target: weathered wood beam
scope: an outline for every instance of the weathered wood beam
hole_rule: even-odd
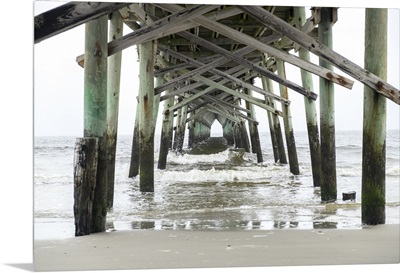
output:
[[[228,102],[222,99],[215,96],[213,96],[205,95],[204,98],[210,99],[217,104],[221,104],[228,108],[233,110],[236,111],[242,111],[248,113],[250,113],[250,110],[247,109],[230,102]]]
[[[179,25],[187,21],[191,18],[208,12],[216,8],[215,6],[203,5],[190,5],[190,6],[168,16],[158,20],[151,24],[143,27],[133,32],[115,40],[110,42],[108,45],[108,57],[118,52],[131,46],[155,39],[167,35],[166,31],[170,30],[174,26]],[[81,55],[77,57],[77,61],[85,57]]]
[[[207,71],[211,71],[212,73],[220,75],[217,71],[212,70],[212,69],[222,65],[230,61],[232,59],[223,56],[207,64],[203,64],[199,61],[194,60],[194,62],[192,58],[187,57],[186,62],[190,63],[197,67],[197,68],[182,76],[177,78],[163,86],[154,91],[157,93],[161,92],[169,88],[169,85],[171,85],[175,82],[181,81],[185,80],[189,78],[193,75],[201,74]],[[237,50],[233,54],[239,56],[243,56],[255,50],[249,46],[244,47],[244,48]],[[262,39],[262,42],[267,43],[271,43],[275,41],[281,37],[280,35],[271,35],[270,37]],[[193,35],[189,33],[177,33],[185,38],[187,39]],[[160,48],[170,51],[166,46]],[[180,59],[184,59],[184,54],[179,54],[181,55]],[[204,43],[208,41],[202,39]]]
[[[70,2],[35,16],[34,21],[34,42],[35,44],[87,22],[113,12],[127,5],[127,3],[87,2]]]
[[[178,33],[178,34],[190,40],[194,43],[199,44],[236,62],[244,67],[248,68],[261,74],[279,83],[284,85],[293,90],[303,95],[311,98],[316,99],[318,95],[309,91],[302,87],[288,80],[283,79],[276,74],[270,71],[269,70],[258,65],[233,53],[218,46],[214,45],[206,40],[187,32],[182,32]],[[214,69],[210,71],[213,73],[221,73]],[[249,88],[254,91],[258,91],[253,88]],[[245,86],[245,83],[241,83],[241,85]],[[259,42],[256,38],[255,40]]]
[[[194,17],[208,12],[216,8],[215,6],[205,5],[190,5],[190,6],[168,16],[156,21],[152,24],[146,26],[121,38],[114,41],[109,44],[109,56],[115,53],[131,46],[151,39],[155,39],[167,35],[164,32],[189,20]]]
[[[258,124],[258,121],[254,119],[250,116],[245,115],[241,113],[237,110],[235,109],[239,107],[236,105],[231,104],[227,105],[224,104],[219,100],[212,96],[204,96],[203,99],[207,101],[214,103],[212,104],[208,104],[208,106],[214,106],[212,107],[220,111],[223,109],[224,110],[228,113],[233,116],[236,115],[251,122],[252,123]],[[200,99],[199,99],[200,101],[202,100]]]
[[[218,89],[227,93],[235,96],[244,100],[246,100],[268,111],[270,111],[276,114],[281,116],[282,115],[281,111],[275,109],[265,104],[263,100],[258,99],[244,94],[240,92],[233,90],[223,85],[214,82],[207,78],[200,76],[196,76],[195,75],[194,80],[204,82],[205,84],[210,86],[210,87],[193,95],[170,108],[169,107],[169,111],[174,111],[172,110],[177,109],[198,98],[210,92],[214,89]]]
[[[262,94],[266,95],[271,98],[278,101],[282,102],[286,104],[290,104],[290,101],[284,99],[277,95],[266,92],[260,88],[249,84],[239,79],[217,69],[214,68],[209,71],[220,76],[238,85],[243,87],[248,88]],[[181,55],[180,53],[170,50],[167,48],[160,47],[164,51],[173,56],[182,60],[182,61],[189,62],[199,67],[203,67],[205,65],[195,60]],[[253,63],[241,58],[241,59],[245,61],[245,66],[241,62],[240,64],[245,67],[250,68],[246,64],[250,64],[254,67]],[[161,89],[156,88],[155,93],[158,93]],[[228,55],[236,55],[229,52]],[[192,75],[191,77],[196,78],[196,75]],[[269,71],[268,71],[269,74],[275,74]],[[168,86],[168,83],[163,86]],[[313,98],[315,96],[309,95]],[[266,71],[268,70],[262,69]]]
[[[184,86],[179,86],[182,84],[180,83],[176,83],[180,88],[168,94],[164,94],[160,99],[163,100],[169,98],[169,97],[178,95],[188,91],[191,91],[205,84],[201,82],[199,82]],[[236,66],[236,67],[230,69],[224,72],[228,74],[234,73],[232,75],[233,77],[237,77],[248,71],[248,69],[244,69],[240,66]],[[209,78],[211,79],[209,80],[216,81],[221,78],[220,76],[216,75]],[[223,79],[218,83],[223,84],[224,84],[228,82],[228,80],[227,79]],[[185,73],[186,70],[182,71]]]
[[[240,42],[244,44],[251,45],[258,50],[267,54],[278,58],[284,61],[304,69],[323,78],[325,78],[345,87],[351,89],[353,84],[353,81],[337,74],[332,71],[326,69],[309,62],[304,61],[296,56],[263,43],[252,37],[232,29],[224,25],[203,16],[199,16],[191,20],[211,30],[216,31],[223,35],[232,39]],[[179,11],[181,7],[177,5],[167,4],[157,4],[158,6],[171,12]],[[240,8],[242,6],[237,6]]]
[[[210,112],[214,113],[218,115],[224,116],[226,118],[235,122],[240,122],[240,120],[238,118],[226,111],[223,111],[223,109],[219,108],[214,105],[210,104],[208,104],[205,108]]]
[[[289,24],[260,7],[254,6],[240,6],[238,7],[269,27],[285,35],[306,49],[329,62],[339,69],[363,83],[397,104],[400,104],[400,91],[379,77],[367,70],[361,67],[337,53],[322,43],[317,41]]]

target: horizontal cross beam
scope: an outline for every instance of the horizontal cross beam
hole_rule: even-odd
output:
[[[260,7],[252,6],[238,6],[243,10],[267,26],[285,35],[292,40],[311,52],[333,64],[336,67],[356,79],[373,89],[377,92],[396,103],[400,105],[400,91],[372,73],[362,68],[348,59],[335,52],[331,49],[317,41],[291,25]]]
[[[128,5],[127,3],[85,2],[70,2],[45,12],[34,17],[34,42],[35,44],[61,33],[71,29],[89,21],[95,19],[104,15],[109,14]]]

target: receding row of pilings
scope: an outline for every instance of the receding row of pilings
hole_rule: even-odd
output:
[[[84,139],[77,139],[74,169],[75,196],[74,209],[77,236],[97,232],[105,231],[107,210],[113,206],[115,152],[117,132],[119,87],[121,63],[121,56],[117,54],[107,58],[107,15],[86,23],[85,35],[84,96]],[[385,162],[386,98],[365,86],[363,140],[362,189],[362,224],[380,224],[385,222]],[[154,192],[154,137],[160,94],[154,95],[154,71],[156,52],[156,44],[153,40],[139,44],[140,68],[140,83],[132,146],[132,156],[129,177],[140,175],[140,192]],[[314,186],[321,186],[321,201],[331,202],[337,200],[336,176],[334,106],[333,86],[331,82],[320,79],[320,106],[321,138],[319,134],[315,102],[308,98],[304,98]],[[188,109],[187,105],[176,109],[176,122],[174,127],[174,111],[169,111],[175,102],[173,96],[163,100],[162,129],[158,165],[159,169],[166,169],[167,156],[170,149],[182,150],[186,124],[189,129],[189,147],[210,137],[211,124],[201,118],[201,110]],[[365,68],[382,78],[386,78],[387,9],[366,9],[366,29]],[[263,161],[257,123],[249,120],[256,120],[252,103],[246,103],[247,116],[249,121],[250,141],[244,121],[228,120],[222,125],[224,136],[230,145],[235,145],[257,154],[258,163]],[[276,111],[268,111],[267,115],[269,126],[274,158],[276,162],[287,163],[279,117]],[[291,173],[298,174],[299,170],[293,130],[290,118],[290,107],[282,106],[282,112]],[[332,48],[331,30],[336,9],[322,8],[319,26],[319,42]],[[118,13],[113,13],[111,17],[110,40],[122,36],[122,22]],[[310,73],[302,70],[301,73],[303,86],[310,91],[314,89]],[[300,28],[305,22],[304,8],[294,8],[294,14]],[[274,93],[271,79],[261,76],[263,90]],[[162,77],[157,77],[156,85],[162,85],[164,80],[171,80],[173,75],[167,74]],[[285,74],[283,62],[277,61],[278,74],[284,78]],[[301,47],[298,55],[305,60],[309,60],[309,52]],[[265,103],[272,109],[276,109],[275,102],[266,96]],[[280,95],[288,100],[287,88],[280,87]],[[331,65],[321,59],[320,64],[323,68]],[[243,94],[251,95],[251,91],[243,89]],[[169,56],[161,56],[167,64]],[[165,94],[174,91],[170,88]]]

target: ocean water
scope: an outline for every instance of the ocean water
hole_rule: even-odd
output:
[[[114,206],[107,216],[107,231],[145,229],[159,230],[168,229],[204,230],[241,230],[266,229],[361,228],[361,165],[362,131],[338,131],[336,135],[336,153],[338,197],[336,202],[325,204],[320,201],[320,188],[313,188],[307,133],[303,132],[295,133],[300,175],[291,175],[288,165],[274,163],[269,133],[260,133],[264,162],[257,164],[256,154],[246,153],[243,162],[239,164],[231,160],[232,153],[227,150],[216,154],[206,155],[177,154],[171,151],[168,156],[167,170],[155,170],[155,193],[140,193],[138,178],[128,178],[132,136],[124,135],[118,137],[115,182]],[[69,137],[36,137],[34,143],[34,239],[50,239],[74,237],[73,194],[73,160],[75,136]],[[387,132],[386,173],[386,224],[399,224],[400,204],[399,196],[400,174],[400,136],[398,130]],[[356,201],[342,201],[342,192],[356,191]],[[159,142],[159,138],[155,140],[155,166],[157,166]]]

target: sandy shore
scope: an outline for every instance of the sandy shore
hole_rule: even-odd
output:
[[[396,264],[400,262],[399,245],[399,225],[381,225],[357,230],[336,229],[290,230],[236,231],[125,231],[111,232],[61,240],[40,240],[34,242],[34,263],[36,271],[123,269],[196,268],[281,266],[322,265],[383,264]]]

